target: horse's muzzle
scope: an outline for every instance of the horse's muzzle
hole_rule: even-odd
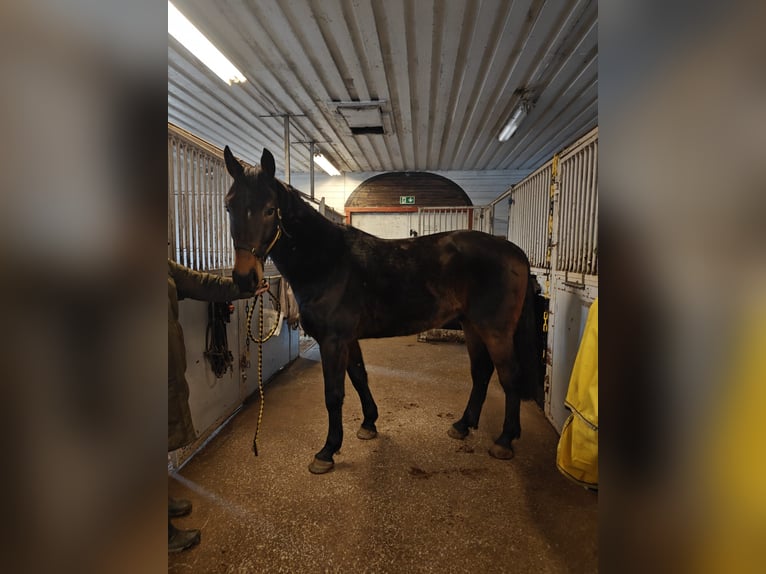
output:
[[[241,274],[234,271],[232,273],[232,278],[236,285],[237,285],[241,292],[245,293],[254,292],[255,290],[257,278],[254,270],[252,270],[246,274]]]

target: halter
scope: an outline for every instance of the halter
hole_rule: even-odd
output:
[[[274,237],[269,244],[262,257],[258,255],[255,247],[251,247],[247,245],[235,244],[233,249],[238,250],[246,251],[250,253],[254,256],[263,260],[264,261],[283,233],[288,237],[291,237],[284,228],[283,221],[282,223],[281,209],[277,208],[277,215],[278,219],[277,230]]]

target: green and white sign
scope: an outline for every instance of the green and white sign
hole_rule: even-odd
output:
[[[400,205],[411,205],[415,204],[415,197],[413,196],[400,196]]]

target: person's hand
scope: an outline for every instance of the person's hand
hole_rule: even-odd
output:
[[[254,296],[256,297],[265,292],[269,289],[269,284],[268,280],[264,278],[262,282],[258,287],[255,292]]]

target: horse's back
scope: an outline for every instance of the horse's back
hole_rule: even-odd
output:
[[[515,244],[502,237],[488,234],[483,232],[470,230],[461,230],[436,234],[446,244],[453,244],[459,251],[461,255],[467,258],[493,261],[498,264],[529,266],[528,259],[523,250]]]
[[[520,248],[503,238],[471,230],[446,232],[406,239],[381,239],[357,230],[350,231],[347,236],[351,269],[344,304],[364,309],[362,323],[366,323],[365,332],[376,332],[375,336],[386,336],[437,327],[452,319],[468,320],[477,325],[486,325],[501,331],[516,322],[526,288],[529,266],[526,255]]]
[[[463,308],[462,318],[480,327],[484,326],[500,331],[512,329],[519,317],[526,291],[529,274],[529,263],[526,255],[521,248],[503,238],[476,231],[460,231],[446,234],[442,239],[445,251],[455,252],[446,265],[444,275],[448,282],[462,290]]]
[[[504,238],[473,230],[458,230],[441,232],[412,238],[396,239],[383,239],[358,229],[349,227],[347,231],[347,243],[352,256],[378,260],[391,254],[404,254],[414,257],[443,257],[453,253],[469,258],[492,259],[499,263],[508,263],[516,262],[528,266],[527,256],[521,248]]]

